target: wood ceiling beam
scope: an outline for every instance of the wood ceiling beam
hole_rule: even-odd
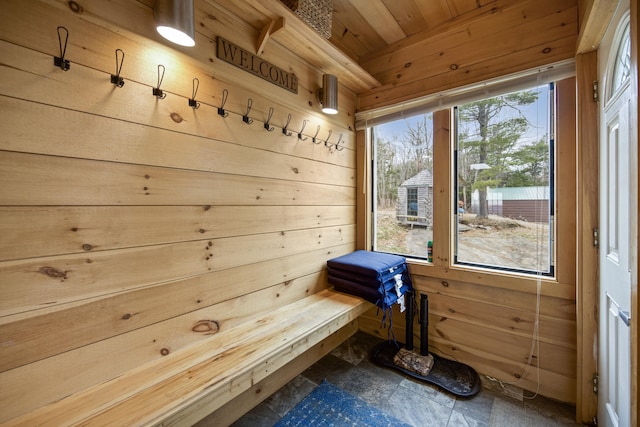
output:
[[[577,54],[583,54],[597,49],[611,20],[618,3],[616,0],[585,0],[580,2],[580,31],[578,37],[577,50]]]

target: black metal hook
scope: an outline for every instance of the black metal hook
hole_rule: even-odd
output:
[[[120,88],[124,86],[125,83],[123,78],[119,76],[124,62],[124,58],[125,54],[121,49],[115,49],[116,69],[116,73],[111,75],[111,83],[115,85]],[[121,58],[119,61],[118,52],[122,53],[121,54]]]
[[[303,135],[302,133],[304,130],[306,126],[307,122],[306,118],[304,121],[303,119],[302,127],[298,133],[298,139],[302,141],[305,141],[309,138],[305,137],[303,139]]]
[[[291,136],[292,134],[292,132],[288,131],[288,126],[290,122],[292,117],[290,113],[288,115],[287,121],[285,125],[282,129],[282,133],[286,136]]]
[[[227,89],[223,89],[222,96],[221,105],[217,110],[219,115],[223,117],[224,118],[228,117],[229,113],[225,111],[224,107],[227,101],[228,95],[228,91]]]
[[[253,119],[250,118],[249,115],[250,112],[252,107],[253,100],[250,98],[249,97],[247,104],[247,108],[246,112],[243,116],[243,122],[250,125],[251,124],[253,123]]]
[[[324,143],[325,146],[331,148],[329,144],[329,140],[332,134],[332,130],[329,130],[328,136],[327,137]]]
[[[69,33],[67,29],[62,26],[58,26],[57,29],[58,37],[59,41],[60,55],[59,57],[54,57],[54,65],[58,67],[64,71],[68,71],[70,67],[70,63],[65,57],[68,41]],[[64,44],[63,46],[62,42],[61,29],[66,33]]]
[[[320,131],[320,125],[318,125],[317,128],[317,130],[315,134],[312,138],[312,142],[315,144],[319,144],[320,142],[318,141],[317,143],[317,137]]]
[[[270,107],[267,119],[264,123],[264,129],[270,132],[274,131],[275,128],[272,126],[270,124],[271,119],[274,111],[273,107]]]
[[[196,95],[199,88],[199,79],[194,77],[193,81],[192,98],[189,99],[188,104],[191,108],[197,109],[200,107],[200,103],[195,100]]]
[[[337,142],[335,145],[335,149],[338,151],[342,151],[344,148],[344,146],[341,147],[340,144],[342,142],[343,134],[341,133]]]
[[[165,71],[165,67],[161,64],[159,64],[158,67],[158,80],[157,87],[153,88],[153,95],[160,99],[162,99],[166,98],[166,94],[160,89],[164,76]]]

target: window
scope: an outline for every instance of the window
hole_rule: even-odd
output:
[[[407,197],[406,195],[407,201],[407,205],[406,210],[407,214],[407,218],[417,217],[418,213],[418,187],[408,187],[406,189]],[[414,220],[416,219],[412,218]]]
[[[433,216],[432,212],[433,186],[432,170],[433,164],[433,126],[431,114],[419,114],[412,117],[405,118],[374,126],[371,130],[375,162],[374,183],[374,233],[373,246],[376,251],[388,252],[426,259],[428,242],[432,238]]]
[[[631,63],[630,54],[631,56],[631,50],[630,46],[631,42],[630,35],[630,24],[627,23],[620,42],[616,56],[613,72],[612,74],[610,96],[615,95],[623,85],[630,77]]]
[[[370,226],[361,237],[371,250],[405,255],[423,275],[454,280],[477,280],[479,269],[507,286],[531,282],[534,276],[544,276],[547,282],[570,283],[575,270],[576,161],[575,120],[575,63],[568,61],[527,72],[427,96],[421,99],[356,114],[356,129],[365,131],[371,168],[369,193],[370,210],[362,214]],[[431,245],[432,261],[427,257]]]
[[[553,275],[553,207],[554,179],[553,102],[553,83],[487,98],[456,106],[456,146],[454,161],[456,165],[454,180],[456,191],[455,264]]]

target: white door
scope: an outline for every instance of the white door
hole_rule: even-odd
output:
[[[630,423],[630,329],[629,324],[631,272],[631,244],[635,239],[630,235],[632,231],[631,223],[637,219],[634,194],[635,187],[632,174],[637,168],[633,148],[629,143],[632,123],[630,119],[630,50],[628,2],[623,1],[613,19],[599,50],[600,116],[600,243],[599,260],[600,266],[599,317],[599,347],[598,368],[599,372],[598,411],[599,425],[627,427]]]

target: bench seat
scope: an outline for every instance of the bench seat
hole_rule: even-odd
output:
[[[261,314],[229,330],[213,335],[210,339],[172,353],[159,360],[147,364],[104,383],[89,388],[9,421],[7,425],[124,425],[156,425],[172,419],[172,424],[180,424],[181,412],[189,412],[189,406],[206,404],[207,411],[214,411],[308,350],[371,308],[371,304],[362,299],[327,289],[270,312]]]

